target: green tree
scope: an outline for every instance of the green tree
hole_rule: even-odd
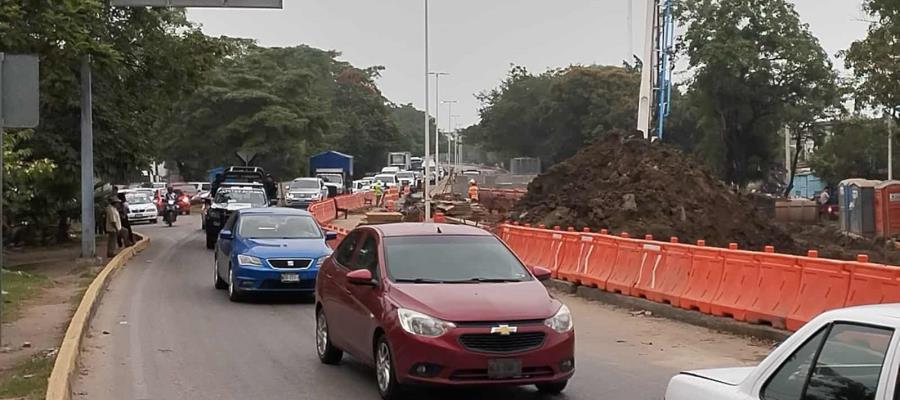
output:
[[[169,9],[111,8],[108,1],[94,0],[52,1],[34,0],[0,0],[0,50],[15,53],[35,53],[41,57],[41,121],[34,133],[16,144],[18,148],[30,149],[28,157],[38,160],[47,159],[53,163],[54,186],[42,194],[42,199],[54,206],[49,208],[37,203],[22,215],[8,215],[16,221],[28,221],[28,214],[41,213],[59,218],[61,225],[78,216],[77,192],[79,187],[80,149],[80,67],[83,56],[92,57],[94,106],[95,172],[102,180],[123,180],[135,174],[157,156],[159,123],[167,120],[173,105],[182,96],[193,91],[205,77],[226,48],[221,41],[207,37],[187,21],[183,11]],[[64,208],[56,215],[51,210],[57,206]]]
[[[636,123],[636,103],[633,98],[639,87],[639,74],[630,69],[607,66],[574,66],[564,69],[549,71],[540,75],[532,75],[523,67],[514,66],[500,86],[479,96],[482,103],[480,111],[481,121],[477,128],[467,129],[466,140],[477,145],[486,152],[495,152],[504,157],[540,157],[546,165],[551,165],[573,155],[580,147],[612,129],[632,129]]]
[[[359,174],[382,167],[388,152],[409,149],[413,145],[400,132],[394,120],[388,103],[374,83],[382,68],[360,69],[337,59],[340,53],[303,46],[287,48],[262,48],[247,42],[239,42],[237,53],[227,59],[213,72],[211,81],[176,107],[179,111],[166,130],[166,156],[187,177],[197,179],[205,177],[207,169],[236,163],[235,151],[256,152],[258,164],[278,178],[288,179],[307,174],[308,157],[317,151],[336,150],[355,156],[355,169]]]
[[[815,171],[816,175],[833,185],[845,179],[856,178],[883,180],[887,179],[887,127],[883,120],[860,117],[855,117],[847,120],[838,120],[831,124],[831,134],[817,150],[810,163],[810,167]],[[895,176],[900,172],[900,168],[895,168]],[[899,154],[895,151],[895,160]]]
[[[678,14],[680,22],[687,27],[679,43],[680,52],[686,56],[693,76],[690,82],[690,92],[698,97],[693,100],[709,147],[716,141],[724,154],[721,169],[727,181],[742,184],[752,180],[765,178],[779,148],[778,133],[785,126],[793,127],[799,132],[824,117],[839,102],[840,96],[833,67],[827,55],[806,25],[801,23],[793,5],[785,0],[687,0],[679,4]]]
[[[896,110],[900,103],[900,60],[897,56],[900,52],[900,2],[893,0],[865,0],[864,9],[873,19],[870,25],[865,39],[854,42],[848,50],[844,52],[846,67],[852,70],[857,80],[856,94],[861,103],[891,110],[894,118],[900,118]]]

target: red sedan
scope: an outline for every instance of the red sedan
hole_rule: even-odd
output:
[[[360,227],[349,234],[321,267],[316,286],[317,350],[320,360],[327,364],[339,364],[345,351],[375,367],[378,390],[384,399],[394,399],[405,385],[420,384],[457,385],[536,385],[540,392],[560,393],[574,373],[574,333],[572,317],[568,308],[550,295],[540,281],[549,278],[550,272],[543,268],[529,269],[496,237],[480,229],[464,226],[420,223]]]

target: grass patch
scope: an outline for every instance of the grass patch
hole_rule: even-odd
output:
[[[4,322],[10,322],[19,318],[22,306],[25,301],[36,296],[49,284],[49,280],[45,277],[41,275],[28,273],[20,271],[14,271],[2,270],[2,290],[7,293],[2,295],[2,317]]]
[[[11,398],[33,400],[40,400],[45,398],[48,380],[54,364],[55,356],[49,356],[45,354],[40,354],[18,365],[0,376],[0,398]]]

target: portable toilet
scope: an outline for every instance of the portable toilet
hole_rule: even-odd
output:
[[[875,236],[875,187],[882,182],[876,181],[862,180],[853,182],[849,185],[850,199],[849,210],[850,208],[850,232],[854,233],[861,236],[870,237]]]
[[[900,233],[900,181],[887,181],[880,184],[875,187],[875,216],[876,236],[886,238],[891,238]]]

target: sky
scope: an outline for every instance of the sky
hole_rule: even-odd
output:
[[[439,94],[441,100],[459,101],[453,106],[454,124],[463,127],[478,122],[479,102],[474,95],[498,86],[512,65],[522,65],[534,72],[576,64],[605,64],[620,65],[632,48],[634,53],[641,53],[644,0],[429,0],[430,70],[449,73],[440,79]],[[422,0],[284,0],[284,10],[190,9],[188,18],[201,24],[205,33],[215,36],[223,35],[256,39],[260,45],[283,47],[303,44],[323,49],[340,51],[343,59],[360,68],[377,65],[386,67],[378,84],[385,96],[396,104],[413,103],[417,108],[424,109],[424,9]],[[793,0],[803,22],[807,23],[829,54],[834,55],[865,35],[867,27],[860,0]],[[450,126],[448,104],[441,104],[439,124],[444,131]],[[627,19],[628,1],[633,1],[634,28],[630,45]],[[435,114],[434,80],[432,76],[430,100],[431,114]],[[836,59],[835,64],[842,68],[842,62]]]

